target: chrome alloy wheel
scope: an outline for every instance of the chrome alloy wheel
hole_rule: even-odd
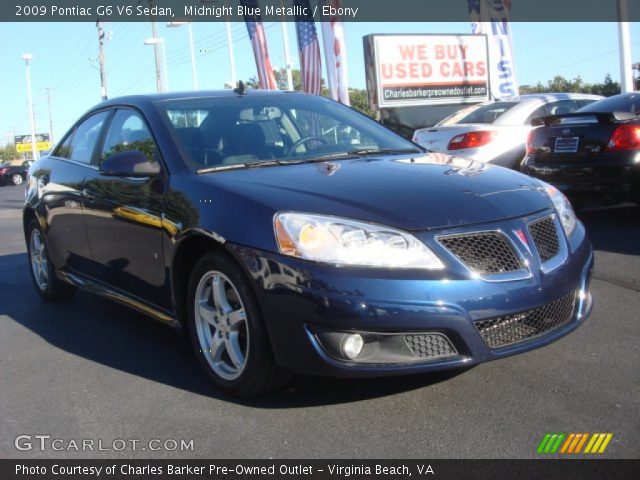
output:
[[[23,183],[23,177],[19,174],[14,174],[12,177],[12,181],[15,186],[19,185]]]
[[[35,280],[41,291],[46,291],[48,284],[48,261],[44,242],[38,229],[34,228],[31,233],[29,248],[29,253],[32,271]]]
[[[217,375],[226,380],[231,381],[237,379],[242,373],[246,365],[249,352],[249,331],[245,308],[235,287],[229,278],[219,271],[209,271],[203,275],[199,282],[196,292],[194,310],[195,322],[200,348],[209,365]]]

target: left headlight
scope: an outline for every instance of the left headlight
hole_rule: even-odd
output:
[[[563,228],[567,236],[571,235],[575,229],[577,221],[577,219],[573,209],[567,197],[555,187],[542,181],[545,191],[551,200],[559,216]]]
[[[411,234],[390,227],[337,217],[321,215],[285,212],[274,215],[274,228],[279,250],[283,254],[308,260],[337,265],[390,268],[442,270],[445,266],[432,251]]]

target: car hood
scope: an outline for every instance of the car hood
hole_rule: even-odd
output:
[[[407,230],[421,230],[483,223],[522,216],[552,207],[552,203],[541,189],[539,181],[510,170],[443,154],[422,154],[418,157],[372,157],[360,159],[236,170],[203,175],[221,187],[277,211],[293,211],[340,216],[388,225]]]

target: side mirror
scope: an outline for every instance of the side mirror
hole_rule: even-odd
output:
[[[101,162],[100,167],[100,174],[107,176],[132,177],[148,177],[157,175],[160,171],[160,165],[156,162],[149,162],[145,154],[138,150],[132,150],[119,153],[109,157]]]

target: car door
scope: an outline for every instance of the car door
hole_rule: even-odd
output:
[[[33,174],[42,204],[39,210],[44,213],[47,226],[46,237],[47,245],[52,262],[57,269],[63,269],[85,274],[91,271],[92,258],[83,218],[82,193],[85,178],[96,171],[96,167],[91,164],[96,153],[98,141],[111,112],[103,111],[91,115],[82,121],[68,133],[63,141],[49,157],[42,160],[41,165]]]
[[[171,308],[162,247],[162,212],[164,191],[167,179],[166,169],[162,168],[160,174],[147,177],[125,177],[102,174],[99,169],[101,162],[115,154],[135,150],[143,152],[150,162],[160,162],[157,145],[142,114],[132,108],[118,108],[111,120],[97,162],[98,167],[85,181],[83,201],[87,231],[95,265],[94,277],[146,302],[167,310]]]

